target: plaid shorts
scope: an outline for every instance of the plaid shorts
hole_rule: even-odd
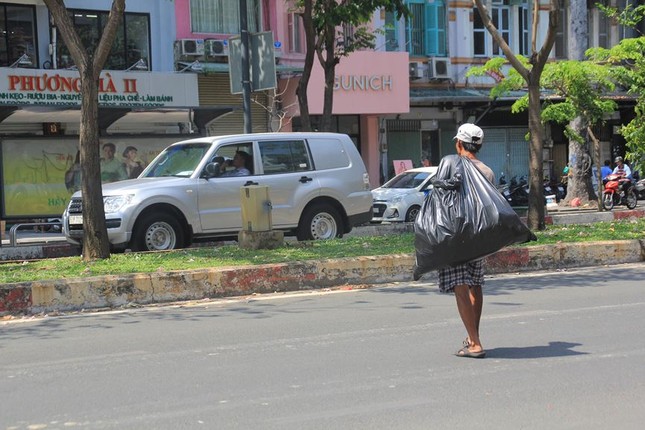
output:
[[[445,293],[450,293],[454,292],[454,287],[458,285],[466,285],[473,286],[477,285],[482,286],[484,285],[484,270],[483,259],[479,259],[454,267],[450,267],[438,270],[440,292]]]

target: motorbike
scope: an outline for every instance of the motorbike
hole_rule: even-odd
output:
[[[634,186],[637,197],[637,199],[641,200],[645,200],[645,178],[644,178],[637,181]]]
[[[511,206],[528,206],[529,196],[529,186],[527,178],[525,176],[521,176],[518,181],[517,177],[513,177],[510,182],[507,199]]]
[[[498,182],[497,189],[504,197],[509,203],[510,205],[511,201],[510,194],[510,189],[505,176],[503,172],[502,172]]]
[[[612,210],[614,206],[623,204],[627,206],[628,209],[634,209],[637,205],[637,196],[635,187],[630,179],[614,174],[609,174],[603,181],[604,185],[603,198],[603,207],[607,210]]]

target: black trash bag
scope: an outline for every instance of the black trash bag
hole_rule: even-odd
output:
[[[468,158],[452,155],[443,158],[436,175],[437,179],[432,181],[433,189],[426,198],[414,225],[416,261],[413,277],[417,281],[424,273],[446,267],[456,266],[492,254],[506,246],[537,239],[519,217],[499,191],[486,178]]]

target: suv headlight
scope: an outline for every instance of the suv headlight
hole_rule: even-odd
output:
[[[104,207],[104,211],[106,214],[116,212],[129,203],[132,199],[135,196],[131,194],[129,195],[107,196],[103,198]]]

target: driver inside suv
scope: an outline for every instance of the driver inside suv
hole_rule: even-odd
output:
[[[221,176],[223,177],[246,176],[251,175],[252,163],[252,159],[251,155],[246,152],[242,150],[237,150],[231,164],[234,168],[233,170],[224,172]]]

